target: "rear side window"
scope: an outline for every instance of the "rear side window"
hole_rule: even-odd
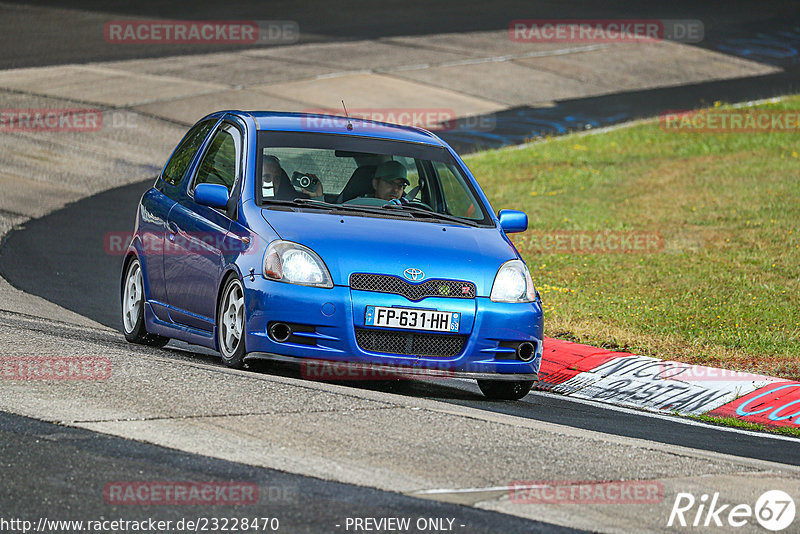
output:
[[[208,120],[195,125],[183,138],[167,164],[162,174],[162,179],[171,185],[175,185],[179,184],[186,173],[195,154],[211,129],[217,120]]]

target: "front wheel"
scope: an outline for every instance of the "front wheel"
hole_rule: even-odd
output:
[[[217,314],[217,340],[223,363],[230,368],[243,369],[245,352],[244,331],[245,327],[244,308],[244,292],[242,284],[236,277],[232,277],[226,284],[221,297]]]
[[[163,347],[168,342],[169,338],[146,332],[144,322],[144,304],[143,281],[141,266],[138,259],[132,259],[125,270],[122,303],[122,316],[123,330],[126,340],[132,343],[142,344],[150,346]]]
[[[488,398],[494,400],[519,400],[526,396],[532,388],[534,383],[533,381],[513,381],[491,380],[477,380],[478,385],[483,394]]]

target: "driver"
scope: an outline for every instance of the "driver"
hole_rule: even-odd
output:
[[[397,161],[388,161],[380,164],[377,168],[372,183],[375,192],[374,197],[383,200],[390,201],[403,196],[405,187],[411,183],[407,178],[407,171],[405,166],[401,163]]]

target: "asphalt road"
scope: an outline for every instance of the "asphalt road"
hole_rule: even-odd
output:
[[[105,22],[129,18],[193,20],[288,20],[298,22],[301,42],[366,39],[395,36],[505,29],[516,19],[700,19],[705,23],[707,39],[699,45],[709,47],[726,36],[752,35],[755,29],[774,28],[798,16],[798,2],[793,0],[777,0],[757,5],[744,0],[732,1],[717,0],[699,3],[691,0],[678,0],[667,3],[652,1],[629,0],[611,3],[600,1],[555,1],[501,0],[494,2],[447,0],[432,3],[420,0],[357,1],[331,2],[326,0],[254,2],[243,0],[212,2],[146,0],[132,3],[110,3],[97,0],[80,0],[68,2],[31,0],[0,3],[0,68],[35,66],[206,52],[226,50],[226,45],[155,46],[151,45],[123,46],[108,44],[102,36]]]
[[[466,381],[453,382],[448,384],[417,381],[409,381],[390,384],[378,384],[378,388],[411,396],[423,396],[463,406],[469,406],[483,410],[580,428],[615,435],[643,439],[720,453],[800,466],[800,440],[770,439],[760,434],[750,433],[746,434],[703,424],[688,424],[684,418],[666,416],[656,418],[644,412],[637,414],[635,410],[615,410],[559,395],[535,391],[520,401],[504,403],[485,400],[475,383]]]
[[[624,91],[596,97],[558,100],[555,107],[517,107],[487,116],[458,121],[440,135],[460,153],[520,143],[533,137],[594,128],[656,115],[667,109],[680,110],[706,106],[718,100],[729,102],[761,99],[800,91],[800,2],[793,0],[774,1],[755,8],[748,2],[654,2],[626,1],[610,5],[599,1],[535,2],[504,0],[494,3],[445,1],[441,2],[348,2],[332,4],[324,1],[252,3],[241,0],[223,3],[150,1],[111,6],[102,2],[84,0],[66,3],[41,1],[0,3],[0,69],[203,53],[242,49],[241,45],[114,45],[104,41],[103,27],[108,21],[133,19],[256,20],[286,20],[296,22],[300,30],[298,43],[387,38],[402,36],[508,29],[510,22],[517,19],[640,19],[701,20],[705,37],[696,46],[782,67],[783,71],[771,75],[633,91]],[[491,123],[495,126],[488,132],[484,125]]]
[[[751,2],[706,2],[679,1],[666,4],[631,0],[610,6],[604,2],[437,2],[362,2],[346,4],[325,2],[276,2],[256,4],[239,0],[224,3],[142,2],[126,7],[95,1],[70,2],[66,7],[46,1],[0,3],[0,68],[8,68],[222,51],[226,46],[111,46],[102,39],[102,26],[111,19],[132,18],[295,20],[301,28],[300,43],[450,32],[505,29],[511,19],[582,18],[691,18],[705,21],[707,39],[696,45],[717,50],[730,45],[729,53],[782,66],[782,74],[610,95],[557,103],[555,109],[518,108],[499,113],[491,136],[469,131],[443,134],[460,152],[520,142],[535,132],[556,133],[621,122],[670,108],[683,109],[720,99],[733,101],[770,97],[800,89],[798,52],[779,54],[752,45],[751,37],[784,33],[798,24],[799,2],[777,1],[754,8]],[[467,532],[558,532],[561,528],[480,510],[233,463],[0,413],[0,454],[5,488],[0,494],[0,510],[15,517],[38,519],[45,512],[58,519],[149,518],[276,516],[285,532],[332,532],[345,517],[455,517]],[[0,274],[13,285],[118,330],[118,280],[121,257],[108,248],[107,236],[131,231],[137,201],[152,179],[83,199],[8,234],[0,246]],[[408,382],[350,385],[414,397],[430,397],[446,403],[607,433],[800,466],[800,450],[796,442],[738,433],[702,425],[688,425],[684,421],[611,410],[535,392],[520,402],[496,403],[483,400],[473,382]],[[110,480],[246,480],[257,484],[268,496],[271,488],[284,498],[263,500],[245,510],[225,507],[114,507],[103,502],[102,486]],[[296,368],[255,367],[254,372],[296,375]],[[165,353],[184,356],[185,352],[172,347]]]
[[[153,184],[151,180],[107,191],[72,204],[43,218],[31,221],[22,229],[9,233],[0,247],[0,274],[15,286],[115,329],[120,329],[119,294],[119,278],[122,258],[117,249],[109,247],[109,237],[131,232],[137,200]],[[679,419],[658,419],[642,415],[618,412],[550,395],[532,394],[522,401],[513,403],[486,402],[472,381],[397,382],[374,386],[405,395],[430,397],[456,404],[528,418],[629,437],[634,437],[717,452],[796,465],[800,465],[800,449],[796,441],[776,440],[754,435],[735,433],[706,425],[689,425]],[[297,377],[297,370],[290,367],[258,366],[259,372],[283,372]],[[366,387],[361,382],[352,387]]]
[[[555,533],[580,531],[470,507],[414,498],[397,494],[214,459],[0,412],[0,454],[2,458],[3,490],[0,494],[1,518],[31,521],[35,526],[41,518],[63,521],[116,520],[141,521],[150,519],[177,523],[182,519],[278,518],[279,532],[346,532],[347,518],[372,518],[395,517],[409,518],[411,525],[433,518],[452,518],[453,531],[464,533],[530,532]],[[129,482],[184,483],[210,484],[216,492],[211,504],[167,505],[127,499],[127,505],[110,502],[113,494],[104,492],[107,485]],[[245,499],[243,504],[224,504],[224,493],[215,502],[217,483],[235,483],[253,489],[254,502]],[[49,528],[44,531],[81,531],[74,527],[66,529]],[[180,532],[193,529],[172,527],[169,531]],[[406,532],[429,531],[412,528]],[[235,501],[237,497],[230,492],[228,497]],[[16,530],[0,527],[2,531]]]
[[[465,153],[523,143],[532,138],[565,134],[571,132],[600,128],[634,120],[658,116],[666,110],[688,110],[711,106],[715,102],[741,102],[765,99],[800,92],[800,62],[784,65],[783,72],[761,76],[699,83],[644,90],[617,92],[612,94],[563,100],[558,101],[554,107],[515,107],[486,116],[454,121],[452,128],[436,132],[458,152]],[[483,131],[470,125],[490,120],[494,127],[489,131]]]

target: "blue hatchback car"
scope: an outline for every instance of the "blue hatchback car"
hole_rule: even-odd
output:
[[[255,359],[338,362],[476,380],[486,397],[515,400],[526,395],[538,378],[543,338],[542,305],[527,268],[506,234],[527,230],[527,215],[506,209],[495,215],[474,177],[453,149],[433,133],[421,129],[341,117],[294,113],[223,111],[204,117],[187,132],[138,206],[134,235],[124,259],[121,288],[123,328],[127,341],[162,346],[172,338],[218,350],[225,365],[238,368]]]

